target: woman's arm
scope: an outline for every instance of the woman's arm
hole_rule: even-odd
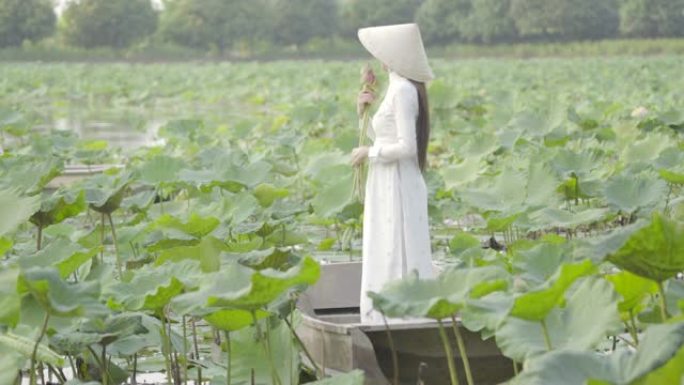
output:
[[[390,162],[417,156],[416,127],[416,121],[418,114],[418,97],[416,88],[411,83],[407,83],[401,85],[393,97],[393,101],[392,106],[396,123],[397,131],[397,143],[374,145],[369,149],[369,158],[376,158],[384,162]]]

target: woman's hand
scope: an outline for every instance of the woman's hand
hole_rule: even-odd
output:
[[[371,104],[375,101],[375,94],[371,90],[367,90],[363,89],[365,90],[360,91],[357,97],[357,112],[360,117],[363,114],[365,110],[369,108]]]
[[[362,146],[356,148],[352,150],[351,157],[352,158],[351,162],[353,166],[358,166],[362,164],[368,158],[369,148],[366,146]]]

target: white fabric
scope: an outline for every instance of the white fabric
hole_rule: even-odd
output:
[[[360,310],[362,323],[383,323],[382,315],[372,309],[372,300],[365,294],[369,291],[379,292],[387,282],[405,277],[415,270],[421,278],[432,278],[434,274],[432,264],[427,205],[427,189],[417,161],[416,120],[418,113],[418,94],[414,85],[394,72],[390,72],[390,83],[384,98],[372,120],[369,135],[375,141],[369,152],[369,170],[365,193],[363,233],[363,262]]]
[[[392,70],[402,76],[420,82],[425,82],[435,79],[432,69],[430,68],[418,25],[414,23],[403,24],[364,28],[358,30],[358,37],[362,45],[376,58],[386,65]]]

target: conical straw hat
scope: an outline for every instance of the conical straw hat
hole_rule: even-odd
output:
[[[419,28],[415,23],[403,24],[363,28],[358,31],[358,37],[363,46],[376,58],[382,62],[395,72],[406,78],[422,82],[426,82],[434,79],[434,74],[428,63]]]

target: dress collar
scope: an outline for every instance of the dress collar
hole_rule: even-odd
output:
[[[406,79],[397,73],[391,70],[389,72],[389,77],[390,83],[396,82],[397,81],[404,80]]]

